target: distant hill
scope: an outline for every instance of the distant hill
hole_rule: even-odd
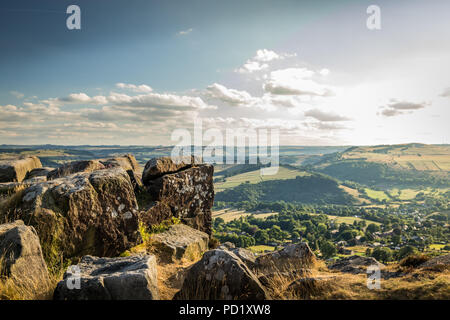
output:
[[[370,186],[383,187],[403,186],[414,187],[419,186],[448,187],[450,182],[450,145],[433,145],[415,144],[391,145],[384,145],[364,147],[351,147],[344,151],[325,155],[319,158],[313,165],[315,170],[329,175],[339,179],[352,181]]]
[[[344,191],[336,180],[321,174],[313,173],[308,175],[298,176],[294,179],[274,180],[269,180],[254,184],[250,183],[243,183],[237,186],[217,193],[215,199],[216,201],[235,202],[245,201],[256,202],[266,202],[284,200],[282,201],[311,204],[351,204],[356,201],[350,194]]]

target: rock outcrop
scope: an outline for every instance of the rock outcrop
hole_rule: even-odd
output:
[[[168,230],[162,233],[156,234],[152,237],[151,245],[162,261],[169,262],[174,262],[183,259],[194,261],[200,258],[203,252],[208,249],[209,236],[205,233],[183,224],[176,224],[171,226]]]
[[[42,167],[40,168],[36,168],[28,172],[25,178],[27,180],[39,177],[45,177],[46,180],[48,173],[54,170],[53,168],[47,167]]]
[[[61,254],[66,258],[77,257],[87,254],[99,256],[115,256],[134,245],[140,240],[138,229],[138,207],[132,184],[128,175],[121,167],[74,174],[57,179],[32,185],[21,192],[19,201],[9,211],[9,216],[22,219],[25,223],[35,227],[39,235],[46,260],[59,259]]]
[[[47,175],[47,179],[50,180],[56,179],[76,173],[88,172],[92,172],[98,170],[115,168],[120,167],[126,171],[134,172],[139,170],[139,166],[134,156],[129,154],[120,157],[108,159],[85,160],[70,162],[63,165],[51,171]]]
[[[144,192],[148,198],[149,205],[141,213],[141,220],[148,226],[158,224],[172,216],[179,218],[186,224],[194,228],[202,231],[211,234],[211,210],[214,200],[213,173],[214,169],[212,165],[206,164],[198,164],[190,165],[186,169],[185,164],[180,167],[169,158],[163,158],[161,159],[153,159],[148,162],[143,176],[144,184]]]
[[[341,259],[328,267],[331,270],[337,270],[343,272],[355,274],[366,273],[367,267],[374,265],[378,266],[381,268],[385,266],[372,257],[365,257],[354,255],[349,257]]]
[[[230,251],[217,249],[206,252],[201,260],[192,266],[188,271],[180,291],[175,295],[174,299],[178,300],[183,299],[210,300],[254,300],[271,299],[270,295],[247,266],[234,254]]]
[[[58,283],[54,295],[54,300],[155,300],[159,299],[159,295],[157,283],[157,277],[156,258],[152,255],[145,255],[143,256],[133,256],[121,258],[101,258],[89,256],[84,256],[78,265],[69,267],[68,271],[64,275],[63,280]]]
[[[20,182],[24,180],[27,175],[27,173],[36,168],[42,167],[40,160],[34,156],[24,158],[8,160],[0,160],[0,182]]]
[[[255,263],[255,268],[264,273],[271,272],[290,272],[288,271],[310,266],[315,260],[315,256],[307,243],[300,243],[296,244],[290,244],[283,248],[283,249],[261,255],[256,258]]]
[[[243,261],[250,269],[254,269],[256,264],[256,255],[251,251],[247,249],[243,248],[237,248],[233,249],[230,249],[230,252],[231,251]]]
[[[8,278],[13,279],[16,284],[27,286],[33,286],[49,281],[49,277],[46,264],[43,258],[42,252],[38,237],[34,228],[24,224],[23,221],[18,220],[14,222],[0,225],[0,276],[4,276]]]

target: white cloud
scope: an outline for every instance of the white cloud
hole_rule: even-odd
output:
[[[314,71],[303,68],[289,68],[278,70],[271,72],[268,78],[263,85],[264,90],[275,95],[299,95],[322,96],[329,96],[333,94],[332,90],[329,87],[322,85],[311,79],[315,75]]]
[[[16,91],[10,91],[10,94],[17,98],[18,99],[20,99],[24,97],[24,94],[20,92]]]
[[[116,86],[117,87],[121,89],[128,89],[134,92],[145,93],[149,93],[153,91],[153,90],[150,86],[142,84],[143,85],[138,85],[121,83],[117,83]]]
[[[281,60],[290,57],[296,56],[296,54],[279,54],[271,50],[263,49],[258,49],[254,57],[246,61],[246,63],[241,67],[235,70],[235,72],[242,73],[251,73],[263,70],[268,68],[269,66],[268,62],[276,60]]]
[[[186,30],[182,30],[177,33],[179,35],[185,35],[190,34],[193,30],[193,28],[190,28]]]
[[[352,120],[350,118],[343,116],[337,114],[332,112],[325,112],[318,109],[312,109],[305,112],[305,116],[314,118],[314,119],[325,122],[344,121]]]
[[[405,101],[398,101],[394,99],[391,99],[391,101],[387,106],[381,107],[382,111],[378,114],[388,117],[391,117],[408,113],[412,113],[415,110],[422,109],[426,107],[426,106],[430,104],[425,102],[419,103],[417,103]]]
[[[450,87],[449,87],[445,89],[440,96],[445,97],[450,97]]]
[[[214,83],[206,88],[211,97],[215,98],[227,103],[234,105],[241,105],[251,103],[253,99],[249,93],[245,91],[241,91],[233,89],[229,89],[224,86],[217,83]]]

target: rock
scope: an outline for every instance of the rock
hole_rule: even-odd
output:
[[[283,249],[261,255],[256,258],[255,267],[259,271],[264,273],[271,272],[278,272],[289,271],[309,266],[315,261],[315,256],[307,243],[299,243],[297,244],[289,244]]]
[[[150,181],[160,177],[166,174],[179,172],[178,171],[192,167],[195,164],[201,163],[201,160],[199,158],[192,156],[186,156],[184,157],[163,157],[150,159],[147,163],[144,169],[142,178],[145,185],[147,185]]]
[[[219,250],[217,249],[206,252],[201,260],[192,266],[187,273],[181,290],[177,292],[174,298],[176,300],[187,300],[191,299],[196,300],[255,300],[270,299],[271,297],[255,276],[245,264],[234,254],[226,250]]]
[[[256,255],[251,251],[247,249],[243,248],[236,248],[231,250],[234,254],[240,258],[250,269],[253,269],[255,267],[256,259]]]
[[[15,182],[11,182],[7,183],[0,183],[0,197],[6,197],[11,195],[17,192],[23,186],[27,186],[23,183]]]
[[[90,256],[84,256],[78,265],[69,267],[68,271],[64,275],[63,280],[59,282],[55,290],[54,295],[54,300],[159,300],[159,295],[157,281],[156,257],[152,255],[145,255],[143,256],[133,256],[122,258],[101,258]],[[76,288],[76,280],[78,276],[79,282],[79,289]]]
[[[134,192],[128,174],[121,168],[108,169],[74,174],[50,181],[35,184],[22,191],[18,203],[11,207],[7,213],[11,217],[18,217],[35,227],[40,237],[44,256],[48,262],[60,259],[61,254],[66,258],[78,257],[88,254],[99,256],[115,256],[135,245],[141,240],[138,230],[138,207]]]
[[[213,171],[214,170],[212,165],[203,164],[170,174],[166,174],[147,183],[146,190],[152,201],[159,202],[157,206],[165,210],[161,213],[156,213],[155,208],[150,212],[143,214],[143,221],[155,220],[155,216],[167,216],[169,207],[172,216],[180,218],[182,222],[194,228],[202,231],[211,234],[211,210],[214,200]],[[145,215],[150,216],[146,218]],[[159,224],[162,220],[157,222]]]
[[[43,167],[39,168],[36,168],[28,172],[25,179],[27,180],[39,177],[39,178],[44,177],[45,179],[46,180],[48,173],[54,170],[53,168],[47,167]]]
[[[349,257],[341,259],[335,263],[327,267],[332,270],[337,270],[343,272],[351,273],[353,274],[366,273],[367,267],[372,265],[376,265],[381,268],[385,266],[372,257],[365,257],[354,255]]]
[[[107,168],[120,167],[124,169],[126,171],[132,171],[136,172],[140,171],[140,167],[136,160],[134,156],[130,154],[126,154],[125,156],[108,159],[100,159],[99,161]]]
[[[450,254],[446,254],[448,255],[443,255],[435,257],[425,262],[418,267],[425,268],[446,267],[448,267],[450,264]]]
[[[0,276],[5,276],[14,280],[14,283],[25,286],[38,286],[49,282],[49,277],[47,267],[43,257],[41,248],[37,234],[34,228],[29,226],[24,225],[23,221],[18,220],[14,222],[0,225],[0,259],[4,259],[0,263]]]
[[[235,248],[235,245],[232,243],[227,241],[227,242],[222,243],[219,247],[218,249],[225,250],[230,250],[230,251]]]
[[[65,164],[59,168],[55,169],[48,173],[47,178],[49,180],[51,180],[69,175],[76,173],[87,172],[92,172],[98,170],[115,168],[120,167],[127,171],[139,171],[139,166],[134,156],[128,154],[124,156],[108,159],[86,160],[76,161]]]
[[[98,160],[82,160],[80,161],[76,161],[64,164],[60,167],[49,172],[47,176],[47,180],[52,180],[70,175],[76,173],[91,172],[97,170],[105,169],[105,166]]]
[[[32,156],[31,157],[21,158],[23,159],[1,160],[0,163],[0,182],[22,182],[25,178],[28,172],[36,168],[43,167],[38,157]]]
[[[184,259],[192,261],[199,259],[204,251],[208,249],[209,236],[205,233],[183,224],[174,224],[166,231],[152,236],[151,244],[158,254],[162,261],[169,262],[174,262],[178,260]]]

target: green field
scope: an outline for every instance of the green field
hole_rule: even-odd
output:
[[[368,188],[365,188],[364,190],[367,196],[372,199],[381,201],[384,200],[388,201],[391,198],[383,191],[379,191]]]
[[[239,174],[229,177],[225,178],[225,182],[216,182],[214,186],[216,192],[222,191],[226,189],[235,187],[241,184],[246,183],[255,184],[263,181],[276,180],[280,180],[293,179],[298,176],[304,176],[309,174],[303,171],[298,170],[284,167],[280,166],[277,174],[273,175],[260,176],[260,169],[244,173]],[[220,171],[219,174],[214,177],[216,178],[221,178]]]
[[[365,221],[366,223],[366,225],[368,225],[372,223],[377,225],[381,225],[381,223],[357,217],[344,217],[331,215],[327,215],[330,220],[334,220],[336,223],[341,224],[339,223],[353,224],[354,221]]]
[[[241,217],[245,217],[250,215],[254,215],[255,217],[263,219],[268,217],[269,216],[278,214],[278,212],[257,212],[259,213],[251,212],[247,212],[243,210],[238,210],[230,208],[226,208],[228,209],[217,210],[212,212],[212,218],[214,219],[219,217],[221,218],[226,222],[227,222],[238,219]]]
[[[275,247],[266,245],[255,245],[257,246],[253,246],[246,248],[248,249],[255,253],[264,253],[266,251],[274,251],[275,249]]]

